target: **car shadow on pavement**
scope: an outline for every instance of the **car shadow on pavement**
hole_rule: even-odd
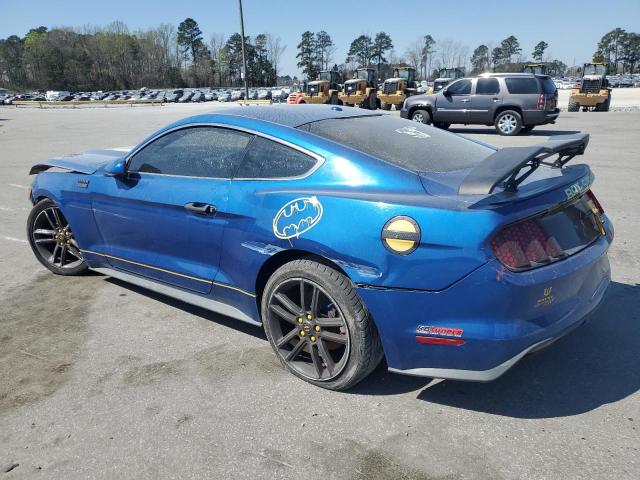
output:
[[[422,401],[481,412],[518,418],[550,418],[577,415],[626,398],[640,389],[640,286],[612,282],[603,303],[584,325],[545,349],[521,360],[517,365],[500,378],[490,383],[472,383],[453,381],[442,381],[428,386],[417,396]]]
[[[549,130],[535,129],[526,133],[521,133],[516,136],[531,137],[551,137],[556,136],[577,134],[582,132],[575,130]],[[449,131],[458,134],[492,134],[499,136],[495,129],[493,127],[479,128],[464,128],[450,128]]]
[[[253,336],[267,341],[264,331],[261,327],[255,326],[233,318],[218,314],[210,311],[147,289],[110,277],[106,277],[105,281],[109,282],[140,294],[157,301],[191,314],[208,320],[224,326]]]

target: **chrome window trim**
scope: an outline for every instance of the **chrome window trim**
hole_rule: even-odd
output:
[[[296,180],[303,179],[313,174],[326,161],[325,157],[318,154],[298,145],[271,135],[248,128],[220,123],[193,123],[175,127],[153,137],[141,145],[137,147],[126,156],[125,165],[126,163],[128,173],[129,164],[133,157],[147,146],[160,138],[173,132],[189,128],[198,127],[202,127],[221,128],[261,137],[275,142],[300,152],[313,158],[317,161],[314,166],[302,175],[286,177],[252,178],[232,177],[205,177],[158,173],[148,172],[130,172],[142,175],[149,175],[171,177],[199,179],[242,181],[266,181],[289,180]],[[244,149],[246,150],[251,144],[251,140]]]

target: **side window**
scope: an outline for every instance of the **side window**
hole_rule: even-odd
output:
[[[505,81],[509,93],[514,94],[538,94],[538,81],[534,78],[517,78],[506,78]]]
[[[471,80],[466,79],[462,79],[450,84],[447,88],[447,92],[453,95],[463,95],[471,93]]]
[[[317,161],[316,159],[292,148],[264,138],[256,136],[249,146],[243,162],[234,177],[239,178],[283,178],[300,176],[306,173],[313,168]]]
[[[157,139],[145,147],[131,158],[128,169],[133,172],[150,173],[184,176],[218,178],[230,178],[242,158],[246,147],[253,135],[232,130],[214,127],[189,127],[171,132]]]
[[[494,78],[481,78],[477,80],[476,90],[476,94],[481,95],[487,95],[498,94],[500,91],[499,81]]]

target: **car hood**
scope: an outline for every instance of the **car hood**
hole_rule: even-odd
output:
[[[119,158],[124,158],[130,151],[132,147],[119,147],[117,148],[85,151],[80,153],[66,156],[54,157],[33,166],[30,171],[30,174],[36,174],[54,167],[75,172],[89,175],[94,173],[99,169]]]

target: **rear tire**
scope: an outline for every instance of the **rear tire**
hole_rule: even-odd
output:
[[[568,108],[567,111],[570,112],[578,112],[580,107],[579,108],[579,103],[575,102],[570,99],[568,104]]]
[[[34,254],[39,262],[55,274],[67,276],[79,275],[85,273],[88,269],[74,237],[68,222],[57,205],[49,199],[43,199],[32,208],[27,220],[27,232],[28,240]]]
[[[610,96],[606,101],[596,106],[595,111],[600,112],[608,112],[610,108]]]
[[[332,390],[345,390],[363,380],[379,363],[383,357],[383,351],[377,330],[353,284],[347,277],[328,266],[311,260],[302,259],[287,263],[274,272],[265,286],[261,304],[263,323],[268,340],[284,367],[296,376],[314,385]]]
[[[507,136],[515,136],[522,130],[522,117],[517,111],[511,110],[504,110],[497,115],[494,124],[496,130],[500,135]]]
[[[417,122],[429,125],[432,123],[431,115],[430,114],[427,110],[419,109],[412,112],[411,116],[411,120]]]

